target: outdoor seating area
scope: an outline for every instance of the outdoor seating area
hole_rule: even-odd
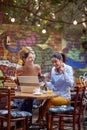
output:
[[[66,119],[71,120],[72,125],[70,127],[74,129],[74,130],[78,129],[80,130],[81,128],[82,113],[83,107],[83,100],[85,92],[85,87],[75,87],[74,91],[73,89],[71,93],[72,96],[71,101],[71,105],[67,105],[66,107],[66,105],[58,106],[51,108],[48,109],[47,115],[47,119],[48,121],[46,122],[49,122],[50,119],[52,123],[51,122],[51,126],[48,125],[48,130],[51,130],[53,126],[52,127],[53,122],[53,118],[55,117],[60,119],[58,121],[59,123],[59,130],[65,129],[62,127],[67,126],[67,127],[71,124],[67,122],[69,124],[65,125],[67,123],[63,121],[65,120],[63,119],[68,118]],[[57,126],[58,128],[58,125]]]
[[[1,127],[0,125],[1,128],[0,129],[4,130],[2,129],[4,128],[3,124],[6,120],[7,124],[7,125],[6,129],[9,130],[11,129],[11,123],[14,122],[21,121],[22,125],[22,129],[24,130],[28,128],[27,127],[28,118],[31,118],[32,114],[28,112],[22,111],[18,111],[17,109],[11,108],[11,101],[15,94],[15,90],[14,90],[7,88],[0,88],[0,119]],[[15,124],[15,130],[17,129]]]
[[[47,109],[47,115],[46,119],[41,122],[43,123],[37,124],[39,123],[35,123],[38,116],[40,106],[34,107],[33,106],[33,110],[32,114],[27,112],[18,111],[16,107],[11,106],[11,103],[12,99],[19,96],[20,97],[24,97],[24,93],[23,96],[21,92],[20,96],[18,91],[18,94],[15,94],[15,89],[11,88],[6,88],[8,87],[3,88],[0,88],[0,126],[1,126],[0,130],[16,130],[16,129],[18,130],[14,124],[16,124],[12,122],[22,121],[23,128],[21,129],[26,130],[58,130],[56,129],[62,130],[66,128],[71,130],[71,128],[75,130],[76,129],[78,128],[78,130],[86,130],[87,126],[87,116],[86,118],[87,112],[87,101],[86,101],[82,100],[85,98],[86,94],[86,88],[85,86],[81,87],[76,86],[74,90],[72,90],[72,99],[71,106],[69,105],[70,106],[61,105],[63,106],[58,106]],[[50,99],[50,95],[52,98],[52,94],[46,96],[45,94],[45,97],[41,95],[38,96],[36,95],[31,96],[27,93],[26,92],[27,96],[30,96],[30,98],[44,99],[48,96],[49,96]],[[49,124],[50,120],[51,122],[51,127]],[[7,126],[3,124],[8,124]],[[32,117],[32,121],[31,123],[31,119]],[[71,118],[72,116],[73,120]],[[69,127],[67,126],[70,125]],[[82,102],[84,101],[84,103]]]
[[[0,130],[87,130],[87,0],[0,0]]]

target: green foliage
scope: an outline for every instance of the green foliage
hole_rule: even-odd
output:
[[[20,24],[31,25],[35,25],[35,27],[37,23],[42,24],[40,25],[46,28],[50,26],[51,27],[55,29],[60,25],[61,28],[70,27],[66,25],[70,24],[69,25],[73,24],[73,19],[77,18],[78,16],[79,20],[79,22],[82,26],[82,14],[84,15],[86,14],[86,11],[84,10],[86,5],[86,2],[87,0],[37,0],[39,1],[31,0],[2,0],[4,1],[0,1],[0,11],[3,12],[4,16],[3,21],[4,24],[12,24],[11,22],[11,18],[15,18],[15,23],[13,24]],[[79,11],[79,7],[80,8],[80,14]],[[86,20],[87,22],[87,18],[86,16]],[[81,14],[81,10],[82,12]]]
[[[60,2],[60,0],[51,0],[52,5],[53,4],[56,4]]]

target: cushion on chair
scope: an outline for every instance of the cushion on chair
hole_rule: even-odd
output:
[[[16,103],[13,101],[11,101],[11,107],[18,107]]]
[[[0,115],[6,115],[7,114],[7,110],[0,110]]]
[[[73,107],[69,105],[60,105],[62,106],[57,106],[50,108],[47,109],[48,112],[55,113],[62,113],[73,112],[74,111],[74,107]]]
[[[31,117],[33,115],[29,112],[23,111],[12,111],[11,109],[11,117],[14,118],[25,117],[28,116],[26,117]],[[0,115],[7,115],[8,114],[8,110],[0,110]]]
[[[33,109],[38,109],[40,107],[37,105],[33,105]]]

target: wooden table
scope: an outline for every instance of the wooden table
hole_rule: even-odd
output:
[[[53,92],[49,94],[48,92],[40,94],[27,93],[19,92],[15,92],[15,98],[27,98],[33,100],[33,99],[42,100],[43,101],[51,98],[56,97],[59,95]],[[31,123],[34,128],[35,126],[36,128],[37,124],[32,124],[32,120],[31,118]],[[44,124],[41,125],[37,127],[41,127],[42,129],[43,125],[45,128]]]
[[[50,99],[51,98],[59,96],[55,93],[48,94],[47,92],[45,93],[39,94],[27,93],[19,92],[15,92],[15,98],[27,98],[41,100]]]

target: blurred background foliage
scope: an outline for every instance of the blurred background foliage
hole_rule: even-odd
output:
[[[70,29],[75,27],[76,28],[79,30],[82,30],[83,28],[87,28],[87,0],[0,0],[0,24],[12,24],[12,21],[14,24],[23,25],[21,24],[26,25],[40,26],[44,28],[49,28],[49,27],[54,31],[59,29],[64,31],[70,28]],[[77,20],[78,25],[73,25],[73,21]],[[12,20],[13,18],[13,22]]]

